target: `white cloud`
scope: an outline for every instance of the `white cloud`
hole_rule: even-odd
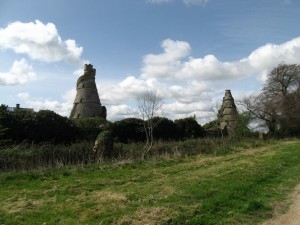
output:
[[[264,82],[268,73],[280,63],[297,63],[300,56],[300,38],[296,38],[292,40],[278,45],[272,44],[267,44],[253,51],[249,56],[236,61],[228,62],[222,62],[213,55],[207,55],[202,58],[193,58],[191,55],[191,48],[189,43],[181,41],[174,41],[168,38],[162,42],[162,53],[156,54],[149,54],[144,57],[143,64],[142,73],[140,77],[129,76],[118,84],[100,85],[99,92],[102,101],[112,106],[124,105],[126,101],[135,100],[137,96],[148,90],[155,90],[165,99],[164,109],[169,117],[173,119],[193,115],[203,119],[202,122],[210,118],[214,117],[214,104],[222,101],[223,91],[234,86],[238,88],[232,92],[237,94],[234,98],[238,98],[243,93],[249,90],[240,90],[238,86],[248,86],[242,81],[249,82],[249,77],[255,77],[260,82]],[[117,110],[114,111],[116,116]]]
[[[170,94],[165,94],[163,95],[169,98],[174,99],[180,103],[189,104],[195,102],[209,100],[209,98],[208,93],[212,91],[213,91],[213,89],[209,87],[207,83],[203,82],[195,81],[190,80],[185,88],[183,84],[170,86],[166,84],[165,92]]]
[[[28,55],[31,59],[46,62],[50,62],[65,61],[69,63],[81,63],[81,59],[80,59],[83,49],[82,47],[78,47],[75,41],[70,39],[63,41],[57,31],[55,24],[51,23],[44,24],[38,20],[34,22],[24,23],[18,21],[11,23],[5,28],[0,29],[0,49],[11,49],[16,53],[20,53]]]
[[[188,114],[201,111],[211,111],[212,109],[212,107],[206,102],[202,101],[190,103],[181,103],[176,101],[169,104],[164,104],[163,106],[163,110],[167,112],[171,112],[174,114]]]
[[[137,117],[136,109],[133,108],[129,106],[124,104],[119,104],[121,105],[117,105],[109,106],[107,107],[108,117],[109,120],[114,120],[112,121],[121,120],[127,118],[133,117]]]
[[[165,40],[162,45],[163,53],[154,55],[154,54],[146,55],[143,61],[144,65],[142,69],[142,78],[149,78],[185,80],[187,79],[203,81],[228,80],[242,79],[251,75],[256,74],[259,79],[268,71],[275,67],[280,63],[299,63],[300,53],[300,37],[299,37],[285,43],[277,45],[273,44],[267,44],[254,50],[248,57],[232,62],[222,62],[213,55],[207,55],[202,58],[196,58],[190,57],[191,48],[187,42],[177,41],[173,41],[169,39]],[[190,55],[188,59],[185,58]]]
[[[84,74],[84,72],[83,68],[80,68],[76,70],[73,72],[73,74],[75,77],[79,77]]]
[[[80,66],[77,70],[73,71],[73,75],[76,77],[79,77],[83,75],[84,73],[84,69],[82,65],[86,64],[90,64],[91,63],[87,60],[82,60],[82,64],[80,65],[78,66]]]
[[[108,115],[108,119],[113,120],[117,120],[136,115],[135,103],[136,98],[147,91],[157,91],[158,95],[163,97],[163,109],[166,116],[171,119],[181,118],[196,115],[198,122],[202,124],[214,118],[222,100],[224,90],[232,88],[233,97],[237,99],[241,96],[245,95],[250,91],[248,82],[257,80],[263,83],[266,78],[266,75],[276,66],[280,63],[299,63],[300,53],[300,38],[296,38],[287,42],[278,45],[272,44],[267,44],[255,50],[246,57],[236,61],[228,62],[223,62],[213,55],[207,55],[202,58],[192,57],[189,43],[182,41],[176,41],[169,39],[162,41],[162,53],[146,55],[143,60],[143,66],[141,75],[137,77],[129,75],[119,83],[102,83],[97,85],[101,103],[107,107]],[[43,99],[31,99],[29,95],[20,96],[31,106],[35,108],[47,107],[60,113],[68,116],[72,107],[76,91],[71,89],[60,102]],[[165,71],[162,74],[160,70]]]
[[[98,85],[98,90],[100,97],[102,103],[103,101],[103,104],[120,104],[125,101],[130,100],[134,100],[139,96],[149,90],[164,90],[163,85],[163,83],[156,81],[158,80],[153,78],[147,79],[137,78],[133,76],[129,76],[124,79],[124,80],[117,84],[102,84]]]
[[[300,37],[298,37],[282,44],[277,45],[273,44],[266,44],[266,45],[259,48],[252,52],[247,59],[244,59],[244,61],[248,62],[250,66],[257,70],[270,69],[279,64],[280,63],[299,63],[300,53]]]
[[[73,106],[73,102],[76,94],[76,90],[69,90],[62,96],[62,100],[60,103],[60,101],[42,98],[35,98],[31,97],[29,93],[19,93],[17,96],[19,99],[24,101],[29,108],[33,108],[36,111],[43,110],[45,109],[54,111],[63,116],[67,116],[68,117]]]
[[[36,79],[36,75],[31,65],[29,65],[25,59],[20,59],[22,60],[15,60],[13,64],[8,72],[0,72],[0,85],[15,85],[24,84],[28,82]]]
[[[156,54],[149,54],[145,56],[143,61],[144,65],[142,69],[142,77],[146,78],[151,77],[163,78],[167,79],[171,77],[175,74],[181,69],[182,65],[181,59],[182,60],[190,54],[191,49],[189,43],[182,41],[174,41],[170,39],[167,39],[162,42],[161,47],[163,48],[164,52],[160,54],[154,55]]]

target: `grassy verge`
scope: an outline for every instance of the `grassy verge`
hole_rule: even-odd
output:
[[[272,216],[273,206],[281,203],[288,193],[300,180],[300,140],[294,141],[277,142],[266,146],[254,148],[241,148],[226,154],[215,154],[147,160],[141,162],[78,166],[25,172],[0,173],[0,224],[125,224],[245,224],[243,223],[254,224]]]

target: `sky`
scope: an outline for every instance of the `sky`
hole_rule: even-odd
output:
[[[83,74],[84,63],[90,63],[97,69],[96,81],[101,103],[107,107],[108,119],[114,121],[136,116],[136,98],[149,91],[153,91],[163,99],[162,111],[164,116],[172,120],[195,115],[201,125],[215,118],[216,112],[221,105],[225,90],[230,89],[235,100],[251,94],[259,93],[269,72],[280,63],[292,64],[300,62],[300,0],[294,0],[108,0],[28,0],[24,1],[14,0],[0,0],[0,104],[14,106],[18,103],[23,107],[32,108],[36,111],[43,109],[52,110],[63,116],[69,116],[76,93],[76,82],[79,76]]]

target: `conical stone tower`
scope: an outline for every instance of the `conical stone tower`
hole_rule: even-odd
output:
[[[221,107],[218,113],[218,117],[220,121],[220,129],[228,132],[228,135],[232,135],[236,126],[238,117],[238,114],[236,106],[230,90],[225,90],[225,95],[223,98],[223,102]]]
[[[85,64],[84,69],[84,74],[78,78],[76,86],[77,93],[74,102],[73,108],[70,115],[70,118],[74,118],[89,117],[98,116],[102,117],[106,119],[106,107],[101,105],[100,99],[98,93],[95,81],[96,71],[91,64]]]

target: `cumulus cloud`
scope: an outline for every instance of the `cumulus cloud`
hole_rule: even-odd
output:
[[[54,111],[63,116],[67,116],[68,117],[73,106],[73,102],[76,94],[76,90],[68,90],[62,97],[61,101],[48,99],[46,98],[37,98],[31,97],[29,93],[25,92],[24,93],[20,93],[16,96],[21,100],[24,101],[29,108],[33,108],[36,111],[45,109]]]
[[[108,106],[107,109],[108,113],[109,111],[108,118],[109,120],[113,120],[114,121],[124,119],[124,118],[137,117],[137,114],[136,109],[125,104],[121,104],[119,105]]]
[[[200,111],[211,111],[212,109],[212,107],[208,103],[203,101],[201,102],[196,102],[185,104],[187,103],[181,103],[176,101],[168,104],[164,104],[163,109],[167,112],[171,112],[174,114],[188,114]]]
[[[8,72],[0,72],[0,85],[15,85],[24,84],[28,82],[36,79],[36,74],[33,69],[31,65],[29,65],[25,59],[21,59],[20,61],[16,60],[11,67]]]
[[[143,61],[144,65],[142,69],[142,77],[146,78],[148,77],[167,78],[171,77],[179,71],[181,70],[182,64],[182,60],[190,54],[191,48],[188,42],[180,41],[174,41],[170,39],[167,39],[162,42],[161,47],[163,48],[164,52],[160,54],[149,54],[145,56]]]
[[[142,72],[142,78],[151,78],[184,80],[188,79],[201,81],[228,80],[242,79],[251,75],[256,74],[259,80],[264,80],[263,78],[265,74],[280,63],[298,63],[300,56],[300,37],[279,45],[273,44],[267,44],[254,50],[248,57],[236,61],[228,62],[223,62],[213,55],[207,55],[202,58],[195,58],[190,56],[191,50],[190,46],[187,42],[179,41],[174,41],[169,39],[165,40],[161,46],[163,49],[163,53],[159,54],[149,54],[144,57]]]
[[[70,39],[66,40],[62,40],[54,24],[50,23],[45,24],[38,20],[34,22],[24,23],[19,21],[11,23],[5,28],[0,28],[0,49],[11,49],[16,53],[20,53],[28,55],[31,59],[46,62],[50,62],[65,61],[69,63],[82,63],[80,58],[83,51],[83,47],[78,47],[75,41]]]
[[[119,83],[106,85],[104,84],[99,85],[99,91],[102,101],[113,106],[121,105],[124,110],[124,103],[129,100],[133,100],[146,91],[152,90],[156,91],[159,95],[164,97],[165,103],[163,107],[167,114],[171,118],[181,118],[186,116],[195,115],[204,122],[215,116],[215,110],[214,104],[222,100],[223,91],[235,85],[242,86],[243,79],[247,83],[251,77],[256,77],[257,81],[264,82],[268,73],[280,63],[298,63],[300,51],[300,38],[296,38],[287,42],[278,45],[272,44],[267,44],[256,49],[246,57],[236,61],[227,62],[223,62],[213,55],[207,55],[202,58],[192,57],[189,43],[182,41],[176,41],[169,39],[164,40],[161,45],[162,49],[162,53],[145,55],[143,62],[142,72],[139,77],[129,76]],[[237,93],[236,97],[249,90],[243,90],[237,89],[232,92]],[[114,112],[118,111],[119,107],[115,107]],[[128,116],[132,113],[124,113]]]
[[[102,104],[106,106],[108,111],[108,119],[113,120],[117,120],[129,117],[136,116],[136,108],[135,103],[137,97],[148,91],[156,91],[158,95],[163,97],[164,102],[163,107],[166,116],[171,119],[177,119],[195,115],[199,123],[203,124],[208,121],[214,119],[221,102],[224,94],[224,90],[236,87],[232,92],[235,99],[246,94],[251,90],[244,86],[249,86],[248,82],[256,79],[260,82],[264,82],[268,73],[280,63],[299,63],[300,53],[300,38],[296,38],[287,42],[280,44],[267,44],[256,49],[247,56],[236,61],[224,62],[220,60],[214,55],[208,55],[201,57],[196,57],[191,55],[191,46],[187,42],[168,39],[164,40],[161,45],[162,49],[161,53],[155,54],[147,54],[143,59],[143,64],[140,76],[127,75],[127,77],[118,83],[97,83],[98,91]],[[68,97],[59,102],[53,101],[46,99],[33,99],[28,95],[23,96],[30,106],[39,107],[48,107],[64,115],[69,115],[76,92],[77,91],[73,90],[64,95]]]
[[[128,76],[122,81],[116,84],[99,84],[98,87],[98,93],[99,91],[101,101],[105,104],[120,104],[125,101],[130,100],[134,100],[139,96],[145,93],[149,90],[160,90],[160,92],[164,90],[165,89],[164,84],[160,82],[156,79],[147,79],[137,78],[133,76]]]

